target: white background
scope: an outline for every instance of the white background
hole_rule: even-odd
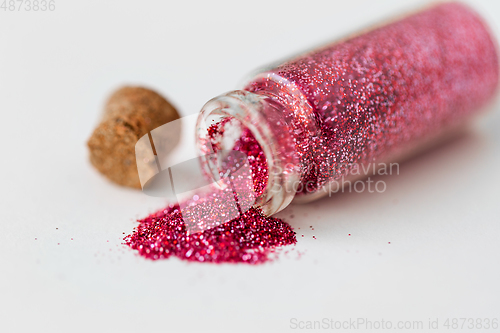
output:
[[[298,244],[273,263],[259,266],[186,263],[175,258],[154,262],[145,260],[121,245],[122,236],[131,232],[136,220],[162,207],[164,202],[112,184],[90,167],[85,144],[99,117],[105,99],[112,90],[125,83],[148,85],[165,94],[185,116],[197,112],[208,99],[234,88],[254,68],[423,5],[426,1],[249,1],[245,2],[115,1],[57,1],[54,12],[0,11],[0,96],[2,157],[0,167],[0,332],[179,332],[183,331],[274,332],[291,330],[290,320],[345,320],[363,318],[373,321],[424,321],[439,318],[440,327],[447,318],[500,318],[500,210],[499,206],[500,164],[500,104],[496,104],[469,134],[401,165],[399,176],[381,178],[388,184],[384,194],[342,194],[307,205],[290,207],[280,215],[298,231]],[[500,3],[493,1],[471,1],[472,6],[484,15],[498,36],[500,25]]]

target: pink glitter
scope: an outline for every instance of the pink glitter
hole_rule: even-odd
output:
[[[178,204],[167,208],[140,221],[140,225],[136,228],[135,232],[124,239],[127,245],[136,250],[143,256],[149,259],[162,259],[174,256],[184,260],[192,261],[221,263],[225,262],[257,264],[266,262],[271,259],[270,255],[277,247],[296,243],[295,233],[288,224],[276,218],[270,217],[264,217],[254,208],[247,211],[239,218],[222,225],[191,235],[187,236],[185,226]]]
[[[268,168],[264,153],[259,144],[248,128],[243,127],[238,124],[238,125],[242,131],[238,140],[235,141],[233,150],[240,151],[246,154],[251,168],[255,194],[257,197],[263,193],[267,183],[268,175]],[[234,119],[229,117],[217,123],[212,125],[208,130],[213,150],[217,152],[220,148],[219,140],[225,132],[224,126]]]
[[[139,221],[139,225],[132,234],[124,238],[125,244],[138,251],[140,255],[153,260],[166,258],[173,256],[189,261],[221,263],[225,262],[257,264],[263,263],[272,259],[271,255],[277,247],[296,243],[295,233],[289,225],[280,219],[262,216],[257,208],[251,208],[244,212],[240,212],[240,216],[224,224],[211,227],[211,223],[217,220],[224,208],[224,202],[230,202],[235,194],[230,186],[222,191],[210,193],[204,196],[197,196],[196,200],[192,200],[175,205],[171,205],[166,208]],[[235,149],[247,153],[252,172],[254,183],[254,191],[262,191],[265,186],[267,175],[267,167],[260,148],[250,131],[243,131],[240,138],[235,145]],[[188,235],[185,220],[180,208],[182,206],[187,207],[183,214],[195,214],[196,218],[207,230]],[[210,129],[214,143],[214,150],[219,149],[215,143],[217,135],[222,134],[225,121],[214,125]],[[232,179],[232,183],[238,183],[238,179]],[[214,204],[214,198],[222,204]],[[242,196],[246,194],[239,191],[238,195]],[[190,206],[191,201],[196,203]]]
[[[431,141],[448,130],[463,124],[495,95],[498,83],[499,68],[497,53],[488,30],[480,18],[467,6],[457,3],[445,3],[345,41],[332,44],[292,60],[260,76],[248,85],[247,89],[253,92],[271,94],[283,103],[290,94],[291,89],[299,89],[306,98],[313,112],[312,119],[304,116],[294,105],[284,103],[296,121],[289,121],[290,131],[298,133],[294,139],[301,159],[301,177],[303,194],[315,192],[329,181],[339,179],[350,172],[356,164],[379,162],[391,162],[408,154],[411,150]],[[314,135],[304,136],[311,121],[317,129]]]
[[[447,131],[463,124],[494,96],[497,88],[499,71],[497,53],[489,32],[480,18],[466,6],[458,3],[445,3],[350,39],[333,44],[291,60],[272,70],[258,76],[247,86],[246,90],[271,99],[273,108],[285,114],[282,122],[271,123],[276,133],[290,133],[300,164],[301,195],[314,193],[329,182],[349,174],[355,165],[376,162],[391,162],[434,140]],[[238,205],[240,215],[227,223],[213,226],[211,221],[218,221],[224,205],[237,195],[228,186],[225,190],[169,207],[142,220],[134,232],[125,238],[126,244],[148,259],[168,258],[173,255],[185,260],[205,262],[232,262],[261,263],[269,260],[269,255],[277,247],[296,243],[296,236],[290,226],[279,219],[262,216],[257,207],[243,212]],[[244,130],[234,149],[247,153],[253,177],[253,189],[248,189],[248,197],[265,193],[268,180],[268,165],[261,147],[249,130]],[[181,206],[202,225],[211,227],[200,232],[188,235],[181,211]],[[223,136],[226,119],[211,128],[210,137],[213,147],[217,150],[218,136]],[[248,204],[249,198],[239,197],[241,203]],[[209,211],[196,208],[205,203]]]

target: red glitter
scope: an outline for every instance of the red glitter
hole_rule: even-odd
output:
[[[269,260],[276,247],[296,243],[295,233],[289,225],[279,219],[270,217],[264,217],[254,208],[247,211],[240,217],[222,225],[191,235],[187,235],[183,218],[178,204],[156,213],[140,221],[140,225],[136,228],[135,232],[124,239],[127,245],[133,249],[138,250],[139,254],[149,259],[164,259],[173,255],[181,259],[190,261],[222,263],[227,262],[241,262],[253,264],[263,263]]]
[[[283,111],[293,119],[288,125],[290,132],[297,133],[294,140],[301,163],[301,182],[309,186],[299,187],[299,194],[313,194],[329,182],[348,175],[357,164],[379,162],[392,162],[451,129],[463,124],[494,96],[497,88],[499,71],[497,52],[488,30],[480,17],[465,5],[458,3],[445,3],[407,17],[401,20],[338,43],[334,43],[296,58],[260,75],[245,88],[253,93],[270,95],[283,104]],[[300,91],[301,99],[308,101],[299,107],[289,102],[292,92]],[[309,134],[308,129],[315,128],[313,134]]]
[[[196,199],[191,200],[170,206],[140,221],[139,225],[132,234],[124,238],[125,244],[138,251],[140,255],[153,260],[166,258],[173,256],[189,261],[223,263],[224,262],[258,264],[268,262],[277,247],[296,243],[295,233],[289,225],[280,219],[262,216],[257,208],[251,208],[243,212],[241,208],[249,199],[255,198],[254,192],[261,194],[265,187],[267,179],[267,165],[261,149],[251,132],[247,130],[243,130],[233,149],[241,151],[247,154],[252,174],[254,188],[243,191],[245,183],[236,177],[231,176],[230,184],[239,188],[238,194],[229,186],[222,190],[210,192],[203,195],[196,195]],[[219,219],[221,212],[227,213],[227,204],[232,198],[237,198],[239,216],[223,224],[213,223]],[[225,120],[210,127],[210,137],[215,151],[221,148],[217,140],[224,131],[224,126],[230,119]],[[185,218],[189,214],[200,226],[201,231],[188,235]],[[253,205],[252,200],[247,206]]]
[[[350,39],[327,46],[294,59],[258,76],[245,89],[273,99],[273,106],[285,112],[285,123],[273,123],[274,128],[292,133],[293,145],[300,160],[299,171],[302,185],[298,194],[314,194],[329,182],[347,175],[359,164],[394,161],[414,149],[437,138],[447,130],[463,124],[494,96],[497,88],[499,71],[497,53],[488,30],[480,18],[466,6],[458,3],[445,3]],[[231,187],[203,198],[171,206],[142,220],[134,233],[125,238],[126,244],[147,258],[154,259],[168,258],[173,255],[185,260],[208,262],[235,262],[258,263],[265,262],[276,247],[296,243],[295,233],[288,224],[275,218],[263,217],[257,208],[243,211],[240,203],[250,203],[249,196],[263,194],[267,185],[268,167],[261,148],[248,129],[244,129],[233,149],[247,153],[253,179],[253,188],[247,190],[248,197],[239,197],[238,217],[219,225],[212,226],[210,221],[221,220],[220,212],[226,212],[226,203],[237,197]],[[203,231],[188,235],[183,215],[186,211],[207,227]],[[215,151],[218,147],[226,123],[231,117],[212,127],[209,133]],[[208,204],[208,213],[197,208],[200,201]]]
[[[264,153],[258,142],[249,129],[238,123],[232,125],[234,126],[238,126],[241,131],[240,137],[234,142],[233,150],[240,151],[246,154],[249,162],[252,173],[252,177],[254,185],[255,196],[261,195],[264,191],[267,184],[268,174],[268,168]],[[214,153],[221,149],[220,142],[225,130],[225,125],[236,122],[234,118],[228,117],[209,127],[208,131]]]

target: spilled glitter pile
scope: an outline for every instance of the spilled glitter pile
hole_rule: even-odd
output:
[[[141,220],[132,234],[124,238],[125,244],[137,251],[143,257],[154,260],[167,258],[174,256],[187,261],[222,263],[238,263],[259,264],[272,260],[277,247],[296,244],[296,235],[290,225],[277,218],[262,216],[256,208],[250,208],[256,195],[262,194],[267,183],[268,171],[266,161],[259,145],[249,130],[243,128],[239,139],[235,141],[233,149],[243,152],[247,155],[253,181],[253,188],[245,188],[245,182],[235,176],[231,176],[231,185],[238,187],[237,194],[230,185],[221,190],[198,195],[179,204],[172,204],[164,209]],[[229,119],[211,126],[210,130],[214,151],[221,149],[217,141],[224,132],[224,125],[228,123]],[[213,226],[213,221],[219,220],[221,216],[230,212],[229,204],[236,195],[240,198],[236,200],[237,208],[235,217],[228,222]],[[187,215],[203,226],[201,232],[188,233],[189,224],[186,220]]]
[[[225,263],[242,263],[257,264],[269,261],[278,246],[296,244],[296,234],[288,224],[279,219],[271,217],[262,217],[254,207],[246,212],[242,216],[227,223],[192,235],[187,235],[183,218],[178,205],[172,205],[140,221],[140,225],[136,228],[135,232],[124,239],[127,245],[136,250],[140,255],[152,260],[168,258],[172,255],[184,260],[202,262]]]

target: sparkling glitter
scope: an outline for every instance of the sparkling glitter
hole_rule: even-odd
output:
[[[293,59],[258,77],[247,86],[248,91],[273,95],[286,106],[284,112],[290,113],[296,121],[290,121],[291,131],[297,133],[295,141],[301,160],[301,182],[310,186],[303,186],[300,195],[317,191],[328,182],[349,174],[356,165],[378,161],[387,161],[406,154],[414,148],[431,141],[445,130],[457,127],[465,122],[495,95],[498,82],[498,60],[496,50],[489,33],[482,20],[468,7],[459,3],[445,3],[407,17],[401,20],[341,42],[332,44]],[[304,116],[304,112],[293,103],[283,102],[296,90],[301,91],[311,109],[309,118]],[[316,128],[314,134],[304,134],[311,126]]]
[[[153,260],[168,258],[172,256],[189,261],[223,263],[224,262],[258,264],[266,262],[272,259],[271,254],[275,252],[278,247],[296,243],[296,235],[292,228],[282,220],[275,218],[262,216],[257,208],[251,208],[247,211],[241,212],[240,207],[246,196],[244,192],[238,192],[240,215],[229,222],[211,227],[211,223],[218,220],[221,214],[225,214],[225,204],[235,197],[235,193],[229,185],[221,191],[200,195],[194,195],[192,199],[175,205],[171,205],[144,219],[140,220],[138,225],[132,234],[124,238],[125,244],[138,251],[140,255]],[[267,165],[261,149],[250,131],[243,131],[234,148],[247,154],[252,173],[254,187],[246,191],[261,193],[265,187],[267,180]],[[196,221],[203,226],[203,231],[188,235],[184,217],[185,213],[196,217]],[[210,129],[215,152],[220,148],[217,143],[217,138],[224,130],[225,121],[212,125]],[[239,178],[232,178],[230,184],[238,186]],[[187,207],[182,212],[180,207]]]
[[[242,130],[240,137],[235,141],[233,150],[244,152],[247,156],[252,172],[252,177],[254,184],[255,195],[258,196],[262,194],[267,184],[268,174],[268,168],[264,153],[262,149],[257,141],[248,128],[243,127],[238,123],[232,126],[237,126]],[[225,131],[225,126],[231,122],[235,122],[234,118],[228,117],[219,122],[211,125],[208,131],[211,142],[214,152],[217,152],[221,147],[220,141]]]
[[[258,77],[247,86],[247,90],[275,98],[276,103],[284,105],[285,117],[300,159],[302,189],[298,195],[315,192],[332,180],[336,180],[349,173],[356,165],[389,160],[404,154],[450,129],[464,123],[494,96],[498,83],[498,58],[491,36],[480,18],[466,6],[458,3],[445,3],[350,39],[335,43],[293,59]],[[295,233],[288,224],[275,218],[261,216],[256,208],[240,213],[239,217],[221,225],[217,225],[198,233],[188,235],[181,212],[181,206],[187,206],[202,225],[210,226],[211,221],[219,220],[225,210],[218,206],[236,196],[227,189],[209,198],[200,194],[199,199],[170,206],[142,220],[134,232],[125,238],[125,243],[149,259],[159,259],[175,256],[185,260],[204,262],[235,262],[260,263],[269,260],[269,255],[276,247],[296,243]],[[267,164],[260,146],[248,131],[243,130],[242,136],[232,148],[247,153],[253,176],[253,193],[262,194],[267,186]],[[228,118],[210,128],[214,150],[218,150],[218,144]],[[201,213],[195,208],[206,203],[213,208],[207,213]]]
[[[295,233],[289,225],[279,219],[271,217],[263,217],[257,210],[253,208],[244,213],[241,217],[233,220],[228,223],[188,236],[185,227],[179,205],[173,205],[142,220],[134,233],[124,238],[127,245],[136,250],[143,256],[149,259],[162,259],[175,256],[181,259],[190,261],[222,263],[227,262],[241,262],[255,264],[266,262],[277,247],[296,243]]]

